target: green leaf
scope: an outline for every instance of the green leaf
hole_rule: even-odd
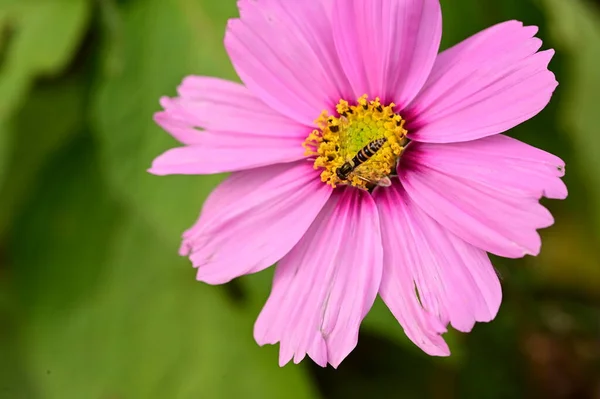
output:
[[[89,16],[90,4],[87,0],[32,0],[8,1],[4,0],[2,5],[5,15],[5,24],[14,31],[5,51],[4,61],[0,69],[0,119],[6,117],[14,108],[16,103],[26,92],[32,79],[39,75],[47,75],[54,74],[62,70],[72,56],[81,38]]]
[[[11,149],[4,169],[6,177],[3,183],[0,179],[0,236],[5,232],[14,215],[17,214],[25,199],[30,193],[40,170],[53,152],[57,150],[72,136],[84,130],[84,111],[85,81],[78,76],[45,82],[36,86],[31,95],[20,110],[3,127],[14,133],[7,136],[10,140],[7,144]]]
[[[100,72],[96,84],[98,89],[93,108],[94,124],[97,134],[103,145],[103,157],[110,183],[132,208],[144,216],[152,227],[161,234],[175,254],[182,231],[194,222],[207,195],[222,177],[177,176],[157,177],[146,172],[154,158],[169,148],[180,145],[153,122],[153,113],[160,110],[158,100],[163,95],[175,95],[176,87],[187,74],[203,74],[229,78],[236,78],[221,44],[227,18],[236,15],[235,2],[222,2],[186,0],[150,0],[142,2],[130,2],[120,7],[105,1],[105,36],[104,57],[110,61]]]
[[[186,261],[176,258],[158,234],[141,218],[123,213],[120,205],[108,194],[89,139],[81,139],[47,167],[36,195],[21,218],[11,241],[13,304],[12,326],[16,331],[8,335],[18,347],[11,359],[21,359],[20,373],[1,383],[15,397],[35,397],[43,399],[116,398],[274,398],[314,398],[316,394],[301,366],[278,368],[276,348],[258,348],[252,337],[253,316],[245,313],[228,300],[223,289],[197,283]],[[2,369],[11,370],[6,363]]]
[[[51,161],[43,164],[43,172],[34,183],[35,189],[15,221],[9,240],[9,247],[11,252],[12,282],[18,301],[25,309],[24,317],[30,316],[36,318],[40,315],[47,315],[50,319],[71,306],[84,303],[90,297],[101,273],[113,232],[119,217],[120,207],[109,195],[101,176],[92,141],[89,137],[82,136],[54,156]]]
[[[79,306],[85,306],[94,293],[98,277],[105,260],[111,231],[118,217],[118,205],[107,196],[98,172],[98,166],[90,149],[89,140],[84,139],[55,155],[53,163],[43,163],[44,174],[38,177],[33,194],[21,210],[7,243],[9,265],[3,265],[2,289],[5,293],[5,310],[1,313],[4,339],[0,341],[8,347],[0,362],[0,385],[8,397],[22,398],[45,397],[37,394],[40,375],[32,372],[31,358],[38,355],[37,349],[61,334],[57,331],[54,337],[29,338],[23,334],[27,329],[53,325],[69,318]],[[62,364],[63,359],[59,356],[48,364],[48,368],[57,363]]]
[[[0,0],[0,149],[0,183],[6,172],[6,165],[9,156],[11,128],[7,124],[10,117],[22,104],[35,78],[57,74],[68,64],[82,38],[90,14],[91,6],[90,1],[83,0]]]

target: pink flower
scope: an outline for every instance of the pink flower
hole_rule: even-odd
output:
[[[501,286],[486,252],[510,258],[539,254],[541,243],[537,230],[554,224],[552,215],[538,202],[541,197],[564,199],[568,194],[562,179],[565,163],[555,156],[500,134],[537,114],[547,105],[558,83],[547,67],[554,51],[538,51],[543,43],[534,36],[538,29],[513,20],[492,27],[439,54],[441,15],[439,0],[239,0],[240,18],[229,21],[224,44],[243,85],[214,78],[191,76],[184,79],[175,98],[161,98],[164,110],[155,114],[155,121],[184,145],[156,157],[150,171],[156,175],[234,172],[208,197],[198,222],[184,234],[181,255],[188,255],[197,271],[197,280],[219,285],[244,274],[259,272],[277,262],[271,295],[256,322],[254,334],[259,345],[280,343],[280,364],[301,361],[307,353],[317,364],[338,366],[357,344],[359,326],[379,293],[412,341],[430,355],[446,356],[451,352],[441,336],[450,326],[467,333],[476,323],[493,320],[501,302]]]

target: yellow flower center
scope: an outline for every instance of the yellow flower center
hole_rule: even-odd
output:
[[[318,128],[311,133],[303,144],[306,149],[306,155],[315,157],[314,169],[322,169],[321,180],[334,188],[338,185],[348,185],[367,190],[377,185],[389,186],[389,175],[395,171],[397,162],[407,141],[404,126],[405,120],[393,111],[394,103],[383,106],[378,98],[369,101],[366,94],[357,99],[357,105],[350,105],[346,100],[340,100],[336,106],[337,118],[324,111],[316,122]]]

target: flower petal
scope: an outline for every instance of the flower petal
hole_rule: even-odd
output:
[[[158,156],[153,162],[149,172],[158,175],[181,174],[211,174],[236,171],[299,160],[305,158],[304,151],[302,144],[303,140],[294,138],[263,136],[252,136],[241,133],[203,132],[202,137],[202,142],[189,146],[173,148]]]
[[[268,267],[283,257],[303,236],[330,196],[332,189],[321,182],[319,176],[308,162],[299,162],[293,164],[272,166],[235,173],[213,191],[207,201],[200,218],[193,227],[184,233],[180,254],[188,255],[194,266],[198,268],[197,279],[210,284],[220,284],[242,275],[259,271]]]
[[[546,68],[554,53],[550,50],[537,53],[542,43],[535,35],[538,27],[531,26],[525,27],[519,21],[508,21],[487,29],[440,54],[423,89],[404,113],[408,121],[409,137],[418,141],[442,143],[467,141],[503,132],[529,119],[541,111],[548,103],[557,85],[554,74]]]
[[[408,337],[418,346],[430,355],[446,356],[450,354],[448,347],[440,335],[446,331],[445,326],[449,323],[459,331],[469,332],[476,321],[487,322],[494,318],[500,306],[502,295],[499,280],[485,252],[467,243],[444,228],[420,209],[408,196],[400,184],[394,184],[392,188],[375,191],[375,198],[381,217],[382,233],[384,249],[384,267],[380,293],[382,298],[403,327]]]
[[[553,224],[553,217],[538,201],[542,195],[558,198],[566,197],[566,189],[560,179],[564,171],[564,163],[558,158],[513,139],[499,135],[465,143],[442,144],[425,144],[413,142],[403,156],[399,176],[406,190],[413,200],[434,219],[460,237],[473,245],[500,256],[515,258],[527,254],[538,255],[542,242],[536,230]]]
[[[298,364],[307,353],[318,365],[324,366],[328,363],[336,368],[357,344],[360,323],[373,304],[379,287],[382,269],[381,236],[376,206],[368,193],[353,189],[348,189],[342,192],[336,191],[306,234],[294,249],[280,261],[277,265],[271,294],[255,325],[254,336],[259,345],[280,343],[280,365],[284,365],[292,359]]]
[[[407,105],[421,89],[427,78],[435,61],[441,39],[442,21],[439,0],[334,0],[334,9],[338,12],[333,27],[336,47],[345,72],[354,90],[355,98],[367,93],[371,98],[378,96],[386,103],[393,101],[401,108]]]
[[[415,144],[411,156],[417,157],[420,164],[444,173],[462,177],[479,184],[492,186],[505,191],[507,195],[527,197],[537,199],[544,197],[564,200],[567,196],[567,189],[561,178],[565,173],[565,163],[559,157],[502,134],[468,142],[447,144]]]
[[[282,113],[311,127],[324,109],[332,110],[340,98],[345,98],[350,91],[350,87],[343,73],[336,53],[331,30],[330,11],[326,9],[327,3],[319,1],[297,1],[267,0],[258,2],[250,0],[239,0],[240,18],[230,20],[225,39],[225,45],[237,73],[248,88],[265,102]]]
[[[243,86],[233,82],[208,77],[188,76],[178,88],[179,98],[161,98],[164,110],[155,114],[155,121],[178,140],[188,146],[169,150],[154,160],[150,172],[158,175],[175,174],[207,174],[233,171],[304,159],[304,151],[302,144],[311,129],[288,118],[273,110],[252,94]]]
[[[155,121],[182,143],[190,145],[202,142],[202,132],[196,129],[202,129],[217,132],[228,132],[245,133],[249,135],[283,137],[293,137],[305,139],[310,132],[311,128],[296,122],[272,109],[241,84],[216,78],[199,76],[187,76],[178,88],[179,97],[175,98],[162,97],[161,101],[164,111],[155,114]]]

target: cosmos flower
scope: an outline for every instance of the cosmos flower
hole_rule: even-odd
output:
[[[438,54],[442,28],[439,0],[239,0],[240,18],[229,21],[224,46],[243,84],[208,77],[190,76],[184,79],[175,98],[161,98],[164,110],[154,115],[157,123],[184,145],[156,157],[149,172],[159,175],[232,173],[207,199],[197,223],[184,233],[180,254],[188,256],[197,270],[197,279],[210,284],[223,284],[239,276],[260,271],[277,263],[272,291],[255,325],[254,336],[259,345],[280,343],[280,364],[300,361],[307,355],[320,365],[337,367],[357,344],[359,326],[379,294],[413,342],[430,355],[446,356],[451,353],[442,336],[449,325],[464,332],[495,317],[501,302],[501,285],[486,252],[512,259],[540,253],[541,242],[537,230],[554,224],[552,214],[538,202],[541,197],[564,199],[568,193],[562,181],[564,161],[501,133],[533,117],[547,105],[558,83],[547,67],[554,51],[538,51],[543,43],[534,36],[538,29],[513,20],[493,26]]]

